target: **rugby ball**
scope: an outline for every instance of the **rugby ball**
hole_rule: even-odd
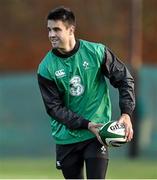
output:
[[[99,133],[100,136],[102,141],[108,146],[113,147],[119,147],[127,142],[125,136],[125,128],[124,124],[120,124],[116,121],[110,121],[100,128]]]

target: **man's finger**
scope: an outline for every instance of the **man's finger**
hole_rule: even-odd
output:
[[[133,137],[133,130],[134,129],[130,128],[128,134],[127,141],[131,141]]]
[[[104,144],[100,136],[99,135],[98,133],[97,135],[96,135],[99,142],[103,145],[104,145]]]
[[[96,128],[101,127],[105,124],[98,123],[100,124],[95,124],[95,126]]]
[[[119,124],[123,124],[124,122],[124,121],[122,118],[116,122]]]
[[[128,141],[129,130],[128,127],[125,126],[125,137]]]

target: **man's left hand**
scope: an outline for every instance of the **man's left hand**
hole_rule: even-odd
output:
[[[99,128],[103,126],[103,124],[99,123],[99,124],[91,122],[89,122],[88,127],[89,130],[94,134],[95,134],[99,142],[103,145],[104,145],[103,141],[102,141],[100,136],[99,133]]]
[[[123,124],[125,125],[125,129],[126,129],[125,133],[125,137],[126,137],[128,142],[132,140],[133,136],[133,132],[132,123],[129,115],[127,114],[122,114],[118,121],[118,123]]]

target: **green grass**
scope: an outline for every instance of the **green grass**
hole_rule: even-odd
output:
[[[10,179],[25,179],[62,179],[63,177],[60,171],[55,169],[55,163],[53,159],[43,159],[45,158],[40,159],[36,159],[32,158],[34,159],[1,159],[0,162],[0,178],[3,179],[7,178]],[[107,174],[107,178],[110,179],[157,179],[157,162],[149,160],[141,159],[132,160],[128,159],[113,159],[111,160],[110,160]]]
[[[118,160],[112,159],[114,160],[110,160],[109,166],[107,174],[107,178],[114,179],[157,179],[157,161],[153,160],[139,159],[116,159]]]
[[[35,179],[33,178],[40,179],[44,179],[63,178],[61,171],[57,170],[55,167],[55,163],[53,159],[36,159],[32,158],[34,159],[7,159],[0,160],[0,178],[15,178]]]

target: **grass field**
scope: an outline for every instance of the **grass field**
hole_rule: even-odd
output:
[[[61,173],[61,171],[55,169],[55,164],[53,160],[51,159],[43,159],[45,158],[39,159],[34,159],[36,158],[31,159],[27,158],[28,159],[1,159],[0,162],[0,179],[31,179],[62,179],[63,177]],[[107,176],[108,179],[157,179],[157,163],[154,159],[154,161],[142,159],[135,160],[125,159],[113,159],[111,160],[110,161]]]

